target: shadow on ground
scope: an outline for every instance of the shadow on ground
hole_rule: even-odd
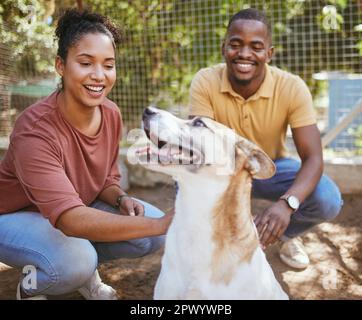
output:
[[[271,265],[277,278],[291,299],[362,299],[362,195],[350,195],[344,197],[345,204],[339,217],[332,222],[324,223],[302,237],[303,242],[310,257],[311,265],[303,271],[291,269],[282,263],[278,255],[278,247],[274,245],[266,250],[267,258]],[[99,268],[102,279],[116,289],[120,299],[152,299],[154,285],[160,270],[160,263],[163,251],[159,251],[147,257],[132,259],[120,259],[102,264]],[[174,186],[161,185],[153,188],[134,188],[129,191],[131,195],[151,203],[165,211],[172,211],[174,200]],[[0,264],[0,299],[14,299],[16,288],[21,270]],[[263,200],[252,200],[253,214],[257,213],[266,208],[271,203]],[[77,292],[57,297],[52,299],[83,299]]]

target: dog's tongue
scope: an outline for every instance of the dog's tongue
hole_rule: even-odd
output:
[[[137,149],[136,153],[140,156],[147,156],[148,161],[146,162],[153,162],[153,161],[157,163],[160,162],[165,164],[173,162],[172,161],[172,157],[175,153],[177,151],[176,149],[169,146],[165,146],[160,149],[153,145],[148,145]]]
[[[136,153],[137,153],[139,157],[143,155],[143,159],[149,163],[173,164],[190,164],[190,157],[184,157],[181,151],[178,146],[166,145],[159,149],[155,146],[151,144],[138,149],[137,149]]]
[[[146,147],[139,148],[136,150],[136,154],[140,155],[142,154],[146,154],[150,152],[150,147],[148,146],[144,146]]]
[[[174,155],[179,153],[178,149],[174,148],[169,145],[165,145],[160,149],[158,151],[159,160],[163,163],[171,163]]]

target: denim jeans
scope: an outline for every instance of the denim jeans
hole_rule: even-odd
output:
[[[57,295],[71,292],[82,286],[93,274],[99,262],[122,258],[132,258],[144,256],[155,251],[164,244],[164,236],[151,237],[117,242],[92,242],[84,239],[66,236],[59,230],[53,227],[40,213],[20,211],[15,213],[5,214],[0,214],[0,261],[10,266],[17,267],[32,266],[36,267],[36,288],[24,289],[25,293],[32,295],[40,294],[51,295]],[[138,200],[145,206],[145,216],[158,218],[164,215],[159,209],[145,202]],[[119,211],[101,201],[95,201],[90,207],[116,214]]]
[[[292,214],[290,223],[284,234],[284,239],[292,238],[301,235],[315,226],[325,221],[334,219],[339,213],[343,204],[340,192],[335,183],[327,175],[322,175],[320,180],[315,189],[307,199],[301,203],[300,207],[296,212]],[[301,165],[299,161],[289,158],[281,158],[274,161],[276,168],[276,173],[272,178],[264,180],[253,180],[252,196],[256,198],[261,198],[275,201],[287,191],[294,181],[297,173]]]

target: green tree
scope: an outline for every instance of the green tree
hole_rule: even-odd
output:
[[[156,101],[160,104],[186,104],[191,79],[198,69],[222,61],[220,49],[226,26],[231,14],[243,8],[252,6],[264,10],[269,14],[273,27],[273,43],[276,48],[276,54],[272,63],[292,72],[299,74],[309,85],[314,95],[320,88],[311,75],[322,70],[336,70],[358,73],[362,72],[361,57],[358,52],[362,54],[361,29],[361,10],[358,6],[358,1],[336,0],[272,0],[268,1],[212,0],[203,1],[189,0],[134,0],[130,1],[102,0],[82,1],[85,7],[108,16],[122,27],[124,36],[117,55],[118,80],[111,97],[123,108],[129,128],[138,126],[141,112],[146,105]],[[0,29],[0,36],[12,46],[16,59],[17,75],[44,75],[53,70],[53,62],[55,51],[53,43],[54,22],[58,14],[54,7],[63,8],[76,5],[76,1],[64,0],[3,0],[0,6],[0,22],[6,22],[9,27]],[[29,19],[28,5],[36,9],[36,20]],[[49,16],[53,16],[53,21],[49,24]]]
[[[273,25],[274,43],[277,50],[273,63],[285,69],[298,74],[307,82],[314,94],[319,90],[318,83],[313,80],[313,74],[322,70],[339,70],[349,72],[362,72],[360,57],[357,57],[359,33],[355,28],[359,23],[360,12],[356,1],[338,0],[333,1],[317,0],[288,0],[254,1],[218,0],[198,1],[192,0],[174,1],[168,0],[126,1],[94,0],[87,2],[91,9],[105,14],[123,26],[124,30],[124,40],[119,49],[118,62],[118,82],[113,94],[123,108],[137,120],[142,109],[152,101],[168,100],[174,103],[185,103],[191,79],[198,69],[222,61],[220,49],[226,25],[231,14],[242,8],[253,6],[266,11],[270,16]],[[348,65],[344,55],[348,55]]]
[[[360,125],[353,129],[350,129],[348,133],[355,137],[354,143],[356,148],[356,152],[358,155],[362,155],[362,125]]]
[[[49,75],[53,70],[54,49],[53,40],[53,34],[54,28],[51,23],[51,16],[54,10],[54,1],[50,0],[3,0],[0,4],[0,34],[2,53],[0,65],[0,136],[8,135],[11,129],[12,119],[13,114],[10,103],[11,103],[9,85],[22,79],[41,77]]]
[[[54,1],[46,0],[3,0],[0,5],[0,36],[4,44],[11,48],[12,54],[12,61],[15,66],[14,76],[22,77],[46,75],[53,72],[54,46],[53,39],[54,27],[52,24],[51,16],[54,11]]]

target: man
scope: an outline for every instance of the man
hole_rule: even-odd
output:
[[[276,174],[270,179],[253,181],[253,197],[274,200],[273,204],[254,219],[262,246],[266,247],[281,239],[280,258],[291,267],[302,269],[308,266],[309,258],[297,237],[321,222],[335,218],[340,211],[342,203],[341,196],[337,186],[326,176],[322,176],[323,162],[320,134],[316,125],[311,94],[301,78],[269,65],[273,53],[271,27],[265,14],[255,9],[246,9],[235,14],[230,20],[222,47],[222,53],[225,63],[200,70],[193,79],[190,90],[190,116],[207,116],[232,128],[239,134],[259,145],[273,160],[276,166]],[[302,162],[289,158],[285,143],[288,124],[291,128],[294,142]]]

